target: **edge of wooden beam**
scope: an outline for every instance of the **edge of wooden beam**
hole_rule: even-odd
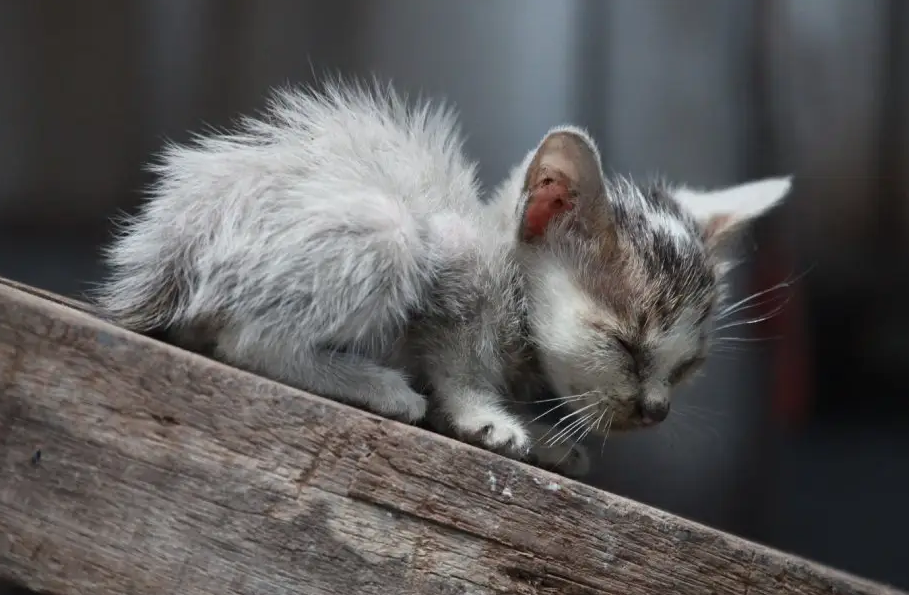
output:
[[[59,595],[275,593],[377,594],[630,594],[783,593],[898,594],[897,590],[776,551],[571,480],[420,429],[389,420],[267,380],[122,329],[89,315],[74,301],[0,279],[0,543],[0,576]]]

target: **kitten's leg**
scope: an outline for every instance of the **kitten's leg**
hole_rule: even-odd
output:
[[[547,445],[547,441],[558,435],[558,429],[549,424],[539,423],[530,423],[528,428],[533,441],[529,455],[530,461],[541,467],[549,469],[566,476],[576,478],[584,477],[589,471],[590,463],[587,448],[580,443]]]
[[[483,321],[470,319],[453,322],[449,319],[437,322],[425,321],[416,332],[417,339],[411,338],[411,348],[418,352],[422,370],[431,387],[434,407],[431,421],[440,432],[450,431],[459,439],[514,458],[524,458],[532,441],[521,417],[508,410],[503,390],[498,390],[498,385],[506,385],[494,335],[495,330],[484,326]]]
[[[256,333],[251,325],[234,330],[226,329],[220,334],[215,351],[217,357],[238,366],[318,395],[365,407],[379,414],[412,422],[424,417],[426,410],[426,398],[411,388],[402,372],[382,366],[363,356],[356,354],[308,348],[292,349],[287,346],[301,344],[290,336],[275,336],[276,328],[269,326],[265,332]]]
[[[491,387],[476,387],[469,383],[447,382],[433,384],[433,397],[437,402],[445,423],[454,433],[460,439],[514,458],[521,458],[526,455],[531,442],[530,436],[521,419],[507,410],[500,395]]]
[[[358,355],[325,351],[320,351],[300,358],[295,366],[293,383],[304,389],[319,395],[330,397],[357,405],[365,406],[379,414],[412,422],[422,419],[426,412],[426,398],[412,390],[403,374],[396,370],[378,365]]]
[[[434,423],[441,431],[450,430],[459,439],[514,458],[521,458],[526,454],[531,442],[530,436],[521,418],[508,410],[503,395],[487,379],[496,377],[495,362],[477,356],[485,351],[477,347],[470,334],[452,329],[442,330],[436,329],[437,333],[430,343],[434,349],[427,349],[424,359],[424,368],[432,388],[433,400],[437,408]]]

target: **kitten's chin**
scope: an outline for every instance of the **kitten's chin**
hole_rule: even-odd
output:
[[[649,429],[659,426],[663,422],[646,420],[634,402],[622,400],[613,400],[606,396],[592,396],[598,391],[594,388],[590,388],[580,381],[573,379],[571,374],[563,372],[563,366],[558,365],[558,361],[548,361],[543,355],[540,367],[541,375],[552,395],[565,403],[568,407],[559,407],[556,411],[573,413],[586,407],[585,412],[573,416],[569,422],[583,417],[587,412],[597,414],[590,421],[594,427],[590,430],[590,435],[609,436]],[[591,393],[590,397],[580,397],[584,393]],[[554,401],[550,405],[557,405]]]

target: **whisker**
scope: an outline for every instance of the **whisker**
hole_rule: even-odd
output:
[[[773,336],[769,337],[715,337],[711,340],[719,342],[740,343],[753,343],[774,340],[779,340],[785,338],[782,336]]]
[[[593,412],[581,417],[571,423],[546,442],[547,446],[552,446],[561,438],[566,435],[566,433],[575,429],[580,422],[582,425],[589,415],[593,415],[597,412]],[[572,416],[580,413],[592,407],[597,405],[597,403],[592,403],[578,410],[572,414],[563,418],[563,419],[567,419]]]
[[[557,445],[561,445],[573,438],[576,433],[584,431],[589,425],[589,421],[593,419],[596,415],[596,412],[592,412],[573,423],[571,432],[564,436],[558,441]],[[576,440],[574,444],[578,444]]]
[[[583,442],[586,437],[598,424],[607,410],[604,409],[596,419],[592,423],[588,423],[586,428],[574,442],[570,449],[566,449],[565,453],[559,460],[556,465],[558,467],[571,452],[577,448],[578,444]],[[595,412],[592,416],[596,416]]]
[[[555,446],[558,441],[569,432],[572,432],[575,428],[584,423],[586,416],[581,417],[573,421],[569,424],[563,429],[547,441],[546,444],[549,448]]]
[[[606,415],[609,411],[609,408],[604,408],[599,416],[595,422],[594,427],[595,427],[595,431],[600,432],[600,425],[604,420]],[[603,443],[603,447],[601,447],[601,454],[602,456],[602,451],[605,444],[605,434],[604,436]]]
[[[563,440],[563,443],[569,439],[573,436],[579,431],[580,433],[574,441],[572,448],[574,448],[580,441],[584,439],[588,432],[592,428],[591,423],[596,417],[596,413],[594,412],[585,417],[584,423],[565,440]]]
[[[727,323],[712,330],[717,332],[731,328],[748,325],[755,324],[769,320],[781,314],[784,310],[783,306],[775,308],[763,316]]]
[[[529,424],[530,423],[536,422],[536,421],[566,404],[566,402],[562,402],[557,404],[541,414],[530,420]]]
[[[733,313],[738,308],[751,304],[755,300],[773,292],[788,289],[802,279],[811,271],[813,267],[809,267],[804,272],[794,277],[785,280],[763,290],[754,293],[726,307],[717,314],[717,318],[721,319]]]
[[[583,399],[589,392],[574,396],[570,399],[563,399],[562,402],[558,403],[543,413],[532,419],[530,423],[536,422],[541,418],[561,407],[568,403],[577,401]]]
[[[575,442],[572,448],[574,448],[580,443],[582,443],[585,438],[593,431],[596,426],[596,418],[592,423],[588,424],[586,429],[578,438]],[[602,417],[602,412],[599,416]]]
[[[772,292],[790,287],[788,283],[783,282],[766,289],[754,293],[731,304],[723,308],[717,315],[718,318],[726,316],[733,312],[737,309],[750,304],[755,300]]]
[[[602,457],[604,453],[605,448],[605,444],[613,421],[615,412],[613,411],[610,415],[605,427],[603,435],[603,440],[602,440],[600,456]]]
[[[746,312],[753,309],[770,305],[779,302],[775,307],[784,308],[792,298],[788,295],[784,294],[782,295],[774,295],[762,300],[736,306],[730,306],[720,311],[716,316],[716,320],[721,321],[738,313]]]
[[[564,401],[573,399],[577,399],[588,395],[593,393],[595,391],[586,391],[586,392],[573,395],[564,396],[547,399],[535,400],[534,399],[533,403],[542,403],[560,401]]]
[[[710,348],[711,354],[718,353],[731,354],[738,355],[742,353],[749,352],[748,346],[743,345],[723,344],[719,344],[711,341]]]
[[[599,426],[603,419],[604,419],[606,414],[608,410],[607,408],[604,408],[601,413],[600,415],[595,422],[594,426],[595,430],[599,431]]]
[[[594,402],[587,405],[566,415],[561,417],[553,426],[536,441],[537,444],[544,439],[553,431],[557,429],[562,423],[571,418],[582,413],[586,410],[596,405],[598,403]]]

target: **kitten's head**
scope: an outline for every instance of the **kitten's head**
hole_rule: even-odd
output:
[[[518,229],[519,252],[528,278],[528,309],[530,330],[543,370],[555,391],[569,402],[577,418],[621,430],[642,427],[664,420],[669,412],[671,390],[702,364],[720,295],[722,276],[728,265],[724,253],[730,241],[753,219],[777,204],[790,190],[789,178],[768,179],[707,193],[658,183],[640,187],[627,180],[606,181],[595,144],[582,130],[567,127],[552,130],[525,163]]]

